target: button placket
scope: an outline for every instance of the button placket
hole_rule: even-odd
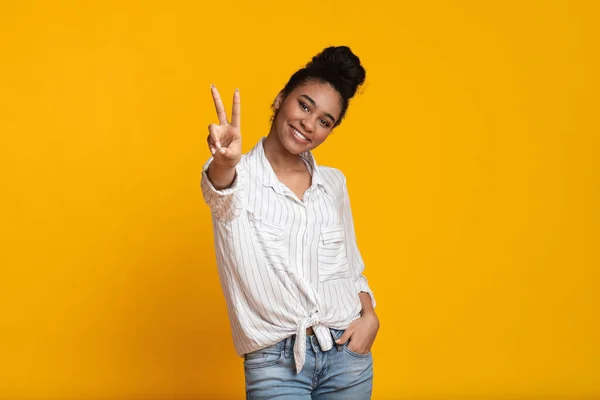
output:
[[[301,221],[300,228],[301,232],[300,237],[302,237],[302,242],[296,248],[296,264],[299,271],[301,271],[301,276],[304,276],[304,266],[302,262],[306,235],[307,231],[306,226],[307,221],[306,208],[301,206]]]

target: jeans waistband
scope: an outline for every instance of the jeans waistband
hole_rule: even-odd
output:
[[[311,350],[317,353],[322,351],[319,345],[316,335],[306,335],[306,346],[307,350]],[[289,336],[281,342],[285,350],[285,357],[289,356],[293,351],[293,347],[297,336],[293,334]],[[332,335],[333,340],[337,339],[343,334],[345,330],[341,330],[329,328],[330,332]]]

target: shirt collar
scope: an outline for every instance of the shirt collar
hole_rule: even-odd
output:
[[[326,187],[323,181],[321,176],[320,169],[317,164],[313,154],[309,151],[300,154],[300,156],[308,162],[310,172],[312,177],[311,180],[313,185],[319,186],[326,191]]]
[[[257,144],[255,148],[256,154],[259,160],[263,174],[262,184],[266,186],[269,186],[276,190],[278,193],[283,194],[282,186],[265,154],[263,144],[266,137],[262,137]],[[311,186],[320,186],[326,193],[327,191],[320,173],[319,168],[313,155],[310,151],[307,151],[299,154],[301,158],[305,160],[308,164],[311,175]]]

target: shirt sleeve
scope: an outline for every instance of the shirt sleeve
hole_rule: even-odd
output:
[[[350,204],[349,194],[346,183],[346,179],[344,177],[343,186],[343,217],[348,249],[348,257],[351,271],[351,275],[354,279],[355,287],[358,293],[365,292],[370,295],[372,305],[375,309],[376,303],[374,295],[368,284],[367,278],[362,273],[365,267],[362,257],[358,248],[354,227],[353,219]]]
[[[243,188],[244,184],[244,176],[245,172],[240,162],[237,165],[234,180],[231,186],[225,189],[217,190],[210,181],[207,174],[207,169],[214,158],[212,156],[204,165],[202,170],[201,185],[204,200],[210,208],[214,216],[220,220],[231,221],[239,217],[243,208],[244,192]]]

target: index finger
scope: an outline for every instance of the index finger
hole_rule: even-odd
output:
[[[212,83],[211,87],[211,91],[213,98],[216,110],[220,124],[224,125],[228,123],[226,113],[218,91],[216,87]]]
[[[236,88],[234,95],[233,101],[232,116],[232,122],[231,124],[236,127],[240,127],[240,117],[241,113],[240,98],[239,89]]]

